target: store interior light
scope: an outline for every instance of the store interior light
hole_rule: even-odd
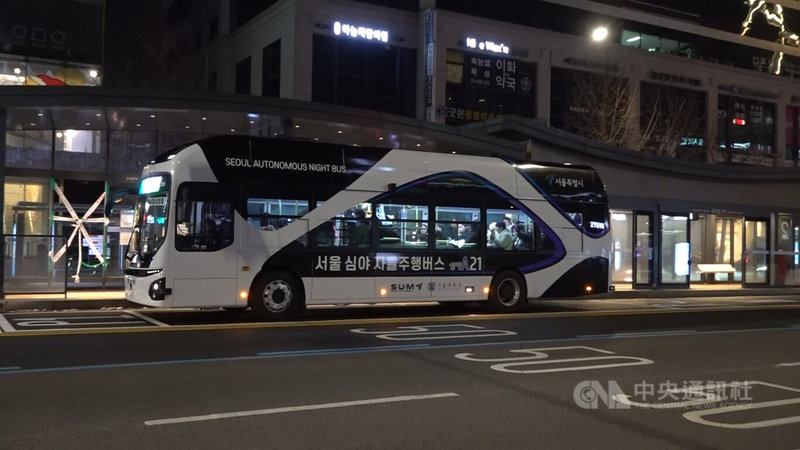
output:
[[[641,36],[635,36],[626,40],[627,43],[631,43],[636,42],[640,40],[641,40]]]

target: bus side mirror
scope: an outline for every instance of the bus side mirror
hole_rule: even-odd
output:
[[[109,217],[113,209],[114,205],[122,202],[124,198],[128,195],[135,195],[137,191],[131,190],[126,189],[124,190],[119,190],[109,194],[105,204],[104,213],[104,217]]]

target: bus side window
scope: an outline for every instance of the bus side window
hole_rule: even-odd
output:
[[[175,246],[176,250],[187,252],[207,252],[220,250],[231,245],[234,240],[232,195],[217,183],[185,182],[178,187],[175,206],[175,229],[176,233]]]
[[[452,206],[437,205],[435,209],[434,237],[436,248],[453,249],[474,249],[480,247],[481,234],[480,217],[480,209],[472,207]]]
[[[231,203],[194,201],[178,201],[176,205],[176,249],[180,251],[199,251],[203,252],[220,250],[232,244],[234,239],[232,217],[232,207]]]
[[[317,247],[335,247],[368,248],[372,246],[372,205],[368,203],[361,203],[340,213],[335,217],[319,226],[314,231]],[[317,202],[318,208],[323,202]]]

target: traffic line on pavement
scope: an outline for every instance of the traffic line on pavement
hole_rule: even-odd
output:
[[[16,330],[14,328],[3,315],[0,315],[0,329],[4,332],[12,332]]]
[[[791,362],[789,363],[780,363],[775,366],[779,367],[787,367],[800,366],[800,362]]]
[[[9,366],[7,367],[0,367],[0,372],[5,371],[10,371],[15,370],[13,371],[19,370],[22,368],[18,366]]]
[[[637,332],[604,334],[586,335],[578,335],[577,338],[616,338],[639,337],[650,337],[680,335],[696,334],[698,330],[674,330],[670,331]]]
[[[459,393],[447,392],[446,393],[413,395],[378,398],[350,401],[331,403],[296,406],[244,411],[212,414],[164,419],[150,420],[143,422],[149,426],[176,424],[223,419],[265,415],[318,410],[382,404],[443,398],[458,397]]]
[[[166,327],[170,326],[170,325],[149,317],[145,315],[135,311],[131,310],[126,310],[125,312],[131,315],[140,319],[161,327]]]
[[[263,352],[257,353],[258,356],[265,357],[278,357],[301,356],[327,355],[330,354],[346,354],[371,352],[390,351],[396,350],[428,348],[431,344],[411,344],[409,345],[398,345],[363,347],[334,348],[326,349],[298,350],[274,352]]]

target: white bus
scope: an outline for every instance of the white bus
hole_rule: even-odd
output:
[[[607,198],[603,183],[593,169],[580,166],[507,161],[499,158],[328,144],[230,135],[207,138],[166,152],[144,168],[125,271],[125,297],[132,302],[154,307],[248,308],[264,319],[288,318],[302,312],[306,305],[367,303],[484,301],[495,312],[514,311],[530,298],[605,293],[610,289],[609,256],[611,252]]]

